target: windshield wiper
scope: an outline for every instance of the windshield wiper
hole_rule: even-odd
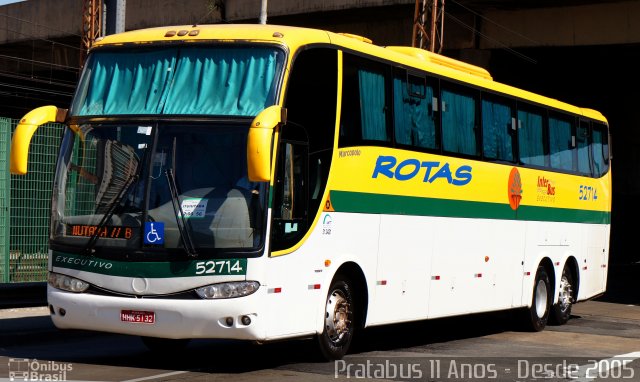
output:
[[[180,204],[175,178],[171,169],[167,169],[165,172],[170,191],[172,203],[177,225],[183,245],[188,256],[193,257],[197,257],[197,253],[195,249],[183,211]]]
[[[94,252],[94,247],[96,243],[101,232],[104,228],[113,215],[117,206],[120,204],[121,200],[126,193],[129,188],[140,176],[136,173],[131,174],[125,183],[119,191],[117,195],[103,216],[103,217],[97,226],[95,231],[87,243],[86,252],[88,255],[92,255]]]

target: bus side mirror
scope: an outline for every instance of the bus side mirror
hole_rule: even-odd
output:
[[[43,124],[51,122],[64,122],[67,114],[67,109],[59,109],[54,106],[44,106],[35,109],[26,114],[20,121],[13,135],[10,152],[10,173],[17,175],[23,175],[27,174],[28,157],[30,142],[35,131]]]
[[[247,142],[247,155],[248,177],[251,182],[263,182],[271,180],[271,163],[272,141],[275,128],[279,125],[286,123],[286,109],[279,106],[271,106],[260,112],[254,119],[249,130]]]

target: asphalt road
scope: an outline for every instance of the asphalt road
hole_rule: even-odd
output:
[[[8,380],[11,372],[26,372],[41,380],[123,381],[315,381],[372,379],[385,380],[458,381],[483,380],[508,381],[593,381],[599,369],[601,380],[619,380],[640,381],[640,305],[594,301],[574,305],[574,317],[565,326],[548,326],[544,332],[532,333],[517,331],[513,313],[505,312],[436,320],[367,329],[356,338],[353,351],[341,362],[318,362],[313,340],[299,340],[260,345],[235,341],[203,340],[193,341],[184,351],[162,355],[149,353],[137,337],[80,331],[61,331],[54,328],[45,308],[0,309],[0,380]]]

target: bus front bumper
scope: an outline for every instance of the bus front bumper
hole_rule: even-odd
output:
[[[103,296],[91,294],[67,292],[48,286],[48,301],[51,311],[51,318],[56,327],[63,329],[80,329],[143,336],[178,339],[183,338],[210,338],[252,340],[265,340],[265,329],[260,316],[258,307],[263,299],[259,296],[260,290],[252,295],[238,298],[214,300],[187,300],[154,298],[150,299],[138,298]],[[139,322],[130,322],[132,315],[146,318],[147,323]]]

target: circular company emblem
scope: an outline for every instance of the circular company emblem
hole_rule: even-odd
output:
[[[514,211],[518,209],[521,201],[523,192],[521,178],[518,169],[514,167],[511,171],[509,176],[508,185],[508,197],[510,206]]]
[[[148,280],[145,278],[134,278],[132,281],[132,289],[137,293],[142,293],[147,291],[148,287]]]

